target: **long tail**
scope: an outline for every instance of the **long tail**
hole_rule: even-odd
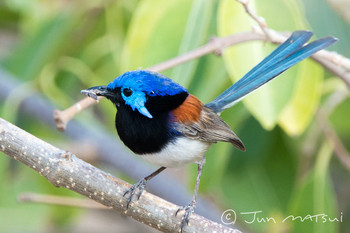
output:
[[[274,51],[238,81],[227,89],[215,99],[206,105],[218,113],[230,107],[261,86],[271,80],[297,63],[319,51],[337,42],[337,39],[333,37],[327,37],[317,40],[305,45],[306,42],[312,37],[313,33],[309,31],[295,31],[284,43],[277,47]]]

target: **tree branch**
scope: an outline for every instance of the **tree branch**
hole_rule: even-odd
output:
[[[133,156],[129,150],[128,151],[119,139],[118,141],[115,133],[106,131],[106,128],[98,126],[94,124],[84,124],[74,120],[69,123],[69,126],[63,135],[70,141],[75,141],[78,143],[88,143],[97,149],[98,156],[96,163],[111,166],[115,169],[136,181],[154,171],[155,167],[148,164],[137,156]],[[191,199],[193,194],[188,189],[184,183],[172,175],[169,171],[165,171],[165,173],[150,182],[147,186],[147,190],[171,202],[178,204],[182,204],[186,203]],[[18,114],[22,115],[41,122],[41,124],[49,130],[54,130],[54,133],[58,133],[55,129],[56,126],[52,116],[55,106],[42,95],[29,88],[26,92],[35,93],[22,101],[20,105]],[[200,196],[197,203],[196,212],[205,217],[218,222],[223,211],[216,206],[213,202],[204,196]],[[19,80],[8,73],[4,71],[0,68],[0,99],[5,101],[16,88],[19,84]],[[86,157],[85,155],[82,155],[79,150],[79,158]]]
[[[240,3],[240,5],[241,3],[246,12],[252,19],[256,21],[258,25],[269,41],[272,41],[272,35],[270,35],[270,31],[268,29],[266,22],[264,18],[255,14],[255,13],[249,6],[249,0],[238,0],[236,1]]]
[[[164,232],[179,232],[181,219],[173,214],[179,207],[147,192],[143,193],[140,200],[131,203],[128,210],[126,210],[126,199],[122,196],[130,186],[129,184],[104,172],[89,164],[84,162],[68,151],[64,151],[49,144],[39,139],[6,121],[0,118],[0,150],[6,154],[33,169],[46,178],[49,182],[57,187],[64,187],[85,196],[134,219]],[[190,224],[185,228],[185,232],[240,232],[238,231],[218,224],[196,214],[191,215]]]
[[[206,44],[200,47],[189,52],[169,60],[153,66],[145,69],[153,71],[160,72],[174,67],[184,63],[198,58],[211,53],[217,54],[221,54],[223,50],[233,45],[249,41],[258,40],[262,40],[266,37],[262,34],[255,33],[249,32],[242,32],[244,33],[239,33],[220,38],[221,37],[212,37],[210,41]]]

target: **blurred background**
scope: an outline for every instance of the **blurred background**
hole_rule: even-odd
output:
[[[0,116],[53,145],[73,152],[83,159],[133,184],[156,168],[144,163],[121,145],[114,129],[115,108],[106,100],[77,116],[64,133],[56,131],[52,118],[53,109],[65,109],[83,98],[79,91],[95,85],[104,85],[125,71],[146,68],[201,46],[208,42],[212,36],[224,36],[250,30],[255,23],[245,12],[241,4],[233,0],[60,0],[0,0]],[[343,158],[349,155],[350,141],[350,99],[346,85],[314,61],[307,59],[221,115],[244,142],[248,151],[242,153],[224,142],[213,145],[209,151],[200,186],[201,203],[198,212],[219,222],[223,210],[232,209],[238,214],[235,226],[246,232],[347,232],[350,227],[350,170],[334,151],[335,145],[329,141],[329,132],[335,133],[345,148],[340,154]],[[55,188],[36,172],[0,153],[0,232],[158,232],[111,211],[34,203],[20,203],[17,198],[25,192],[80,198],[69,190]],[[329,49],[350,58],[350,21],[348,12],[350,1],[320,0],[250,0],[250,7],[266,20],[268,26],[276,31],[311,30],[316,33],[313,39],[331,35],[341,40]],[[221,57],[211,54],[162,72],[187,88],[204,102],[210,101],[245,73],[276,47],[268,43],[249,42],[226,49]],[[184,168],[169,169],[150,182],[147,190],[179,205],[186,205],[190,201],[195,179],[196,166],[190,165]],[[327,222],[311,220],[281,221],[290,215],[303,217],[326,213]],[[255,216],[262,220],[251,223],[253,216],[240,213],[263,211]],[[271,217],[275,219],[277,223],[262,221]]]

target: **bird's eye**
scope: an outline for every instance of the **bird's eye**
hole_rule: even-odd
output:
[[[128,97],[132,95],[133,93],[134,92],[130,89],[128,88],[124,88],[126,89],[123,89],[123,93],[125,97]]]

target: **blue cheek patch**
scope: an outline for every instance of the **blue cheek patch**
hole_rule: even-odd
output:
[[[145,106],[145,104],[147,100],[145,93],[141,92],[133,92],[133,94],[131,96],[127,97],[122,94],[122,98],[124,99],[125,103],[125,104],[129,105],[132,109],[133,110],[137,109],[141,114],[149,118],[153,118],[153,117],[149,112]]]

